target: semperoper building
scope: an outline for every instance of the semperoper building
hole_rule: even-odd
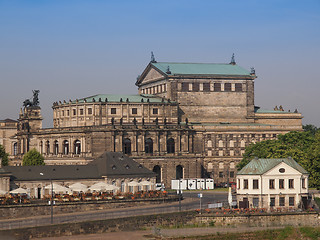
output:
[[[157,174],[157,182],[162,182],[169,187],[171,179],[182,178],[194,178],[209,177],[214,178],[216,183],[235,182],[236,165],[241,159],[247,145],[263,140],[274,139],[279,135],[292,131],[302,131],[302,115],[297,112],[284,111],[282,107],[267,111],[261,109],[254,104],[254,84],[257,77],[253,68],[249,71],[237,65],[233,57],[230,63],[223,64],[203,63],[182,63],[158,62],[152,57],[151,61],[137,79],[135,84],[138,88],[138,95],[118,95],[102,94],[66,101],[53,102],[53,128],[42,128],[42,119],[40,106],[36,104],[30,104],[21,109],[18,120],[17,141],[11,144],[17,144],[15,156],[11,156],[11,165],[20,165],[23,154],[34,147],[44,155],[46,164],[85,164],[107,151],[117,152],[121,151]]]

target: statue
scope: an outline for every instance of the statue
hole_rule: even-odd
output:
[[[23,103],[23,106],[26,107],[32,107],[37,106],[38,108],[39,104],[39,100],[38,96],[40,91],[38,90],[32,90],[33,94],[33,98],[31,102],[30,99],[26,99]]]

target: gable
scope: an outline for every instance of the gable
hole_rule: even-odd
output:
[[[299,176],[303,174],[294,168],[290,166],[284,162],[280,162],[279,164],[272,168],[270,170],[263,174],[265,176],[278,176],[299,175]],[[278,170],[280,169],[284,169],[284,172],[282,173]]]
[[[138,79],[137,84],[139,86],[150,83],[165,79],[166,77],[166,75],[162,73],[158,70],[153,67],[154,66],[149,65],[143,73],[141,77]]]

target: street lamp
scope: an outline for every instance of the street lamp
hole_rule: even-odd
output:
[[[49,179],[50,179],[51,185],[51,198],[50,202],[51,208],[51,224],[53,224],[53,184],[51,176]],[[44,176],[44,173],[41,172],[40,175],[43,176]]]

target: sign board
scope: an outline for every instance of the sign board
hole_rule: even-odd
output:
[[[203,196],[202,193],[199,193],[198,196],[200,198],[204,197]]]

